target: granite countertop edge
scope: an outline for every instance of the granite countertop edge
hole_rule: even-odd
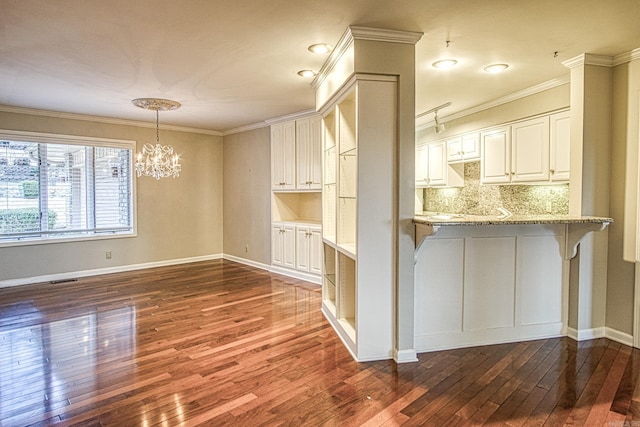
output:
[[[434,218],[432,214],[415,214],[413,221],[416,224],[447,226],[484,225],[519,225],[552,224],[610,224],[614,222],[613,218],[590,216],[560,215],[512,215],[507,217],[491,216],[469,215],[454,215],[450,218]]]

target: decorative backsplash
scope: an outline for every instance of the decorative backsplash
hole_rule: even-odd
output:
[[[497,215],[501,213],[496,208],[505,208],[515,214],[527,215],[538,214],[568,214],[569,208],[569,184],[539,185],[480,185],[480,162],[464,163],[464,173],[465,185],[461,188],[450,188],[442,189],[430,188],[424,189],[424,211],[479,215]]]

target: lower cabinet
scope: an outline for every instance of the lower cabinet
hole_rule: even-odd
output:
[[[322,271],[322,235],[320,226],[311,224],[283,222],[277,222],[272,224],[272,265],[295,269],[295,270],[316,275],[320,275]]]
[[[295,268],[295,225],[284,223],[272,223],[272,264],[275,265],[291,268]]]
[[[302,271],[309,272],[315,274],[321,274],[322,270],[322,241],[321,228],[314,226],[296,226],[296,269]]]

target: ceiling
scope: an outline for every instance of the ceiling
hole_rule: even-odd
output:
[[[141,96],[175,99],[184,105],[179,110],[160,113],[161,123],[223,132],[261,123],[270,119],[314,108],[314,93],[309,79],[295,74],[302,69],[319,70],[328,55],[311,54],[306,48],[313,43],[336,43],[349,25],[425,32],[416,47],[416,114],[448,102],[453,104],[439,113],[440,118],[567,74],[562,62],[583,53],[613,56],[640,47],[640,1],[636,0],[277,0],[0,0],[0,105],[154,122],[155,113],[134,107],[130,101]],[[458,59],[457,67],[447,72],[433,68],[431,63],[446,56]],[[505,62],[511,67],[500,75],[491,75],[481,71],[485,64]]]

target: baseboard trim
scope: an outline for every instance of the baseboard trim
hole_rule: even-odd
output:
[[[622,344],[627,345],[633,347],[634,340],[632,335],[616,330],[612,328],[606,327],[605,330],[605,335],[607,338]]]
[[[294,278],[304,280],[316,284],[321,285],[321,277],[319,276],[293,270],[286,268],[275,266],[269,266],[269,271],[279,274]]]
[[[243,258],[232,255],[227,254],[223,254],[223,259],[239,263],[268,271],[270,271],[271,266],[266,264]]]
[[[606,328],[602,327],[578,330],[574,328],[569,327],[567,330],[567,336],[577,341],[581,341],[606,337]]]
[[[418,362],[417,354],[415,349],[400,350],[394,349],[393,354],[393,358],[395,362],[399,364],[401,363],[405,363]]]
[[[223,254],[214,254],[210,255],[184,258],[167,260],[136,264],[125,265],[114,267],[103,268],[52,274],[0,281],[0,288],[4,288],[16,286],[40,283],[54,281],[67,280],[77,278],[139,270],[160,267],[212,260],[223,258]]]

